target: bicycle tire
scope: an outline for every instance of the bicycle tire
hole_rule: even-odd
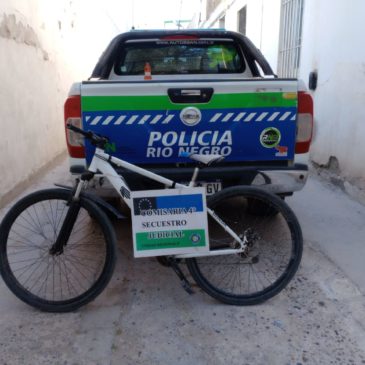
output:
[[[252,305],[261,303],[278,294],[290,281],[298,269],[302,256],[303,242],[301,229],[297,219],[292,211],[282,199],[259,188],[247,187],[230,187],[215,194],[208,199],[208,206],[232,229],[241,237],[245,237],[249,240],[248,251],[244,254],[236,254],[217,256],[207,256],[186,259],[187,266],[192,276],[196,282],[207,294],[224,303],[234,305]],[[237,248],[238,243],[209,216],[209,228],[210,250]],[[256,201],[261,203],[269,209],[266,217],[250,213],[250,205]],[[238,288],[233,285],[237,284]]]
[[[52,312],[66,312],[75,310],[96,298],[107,285],[113,273],[116,257],[115,251],[116,239],[113,227],[104,212],[89,200],[81,197],[80,202],[80,210],[68,241],[60,255],[52,255],[49,251],[57,236],[68,208],[67,203],[70,198],[70,192],[64,189],[48,189],[35,192],[23,198],[12,207],[3,219],[0,228],[0,272],[6,285],[19,299],[32,306],[43,311]]]

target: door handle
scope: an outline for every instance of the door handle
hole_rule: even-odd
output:
[[[208,103],[211,99],[214,92],[214,88],[169,88],[168,91],[168,95],[170,99],[173,103],[185,103],[189,104],[194,103]]]

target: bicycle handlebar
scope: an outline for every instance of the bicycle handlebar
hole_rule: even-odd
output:
[[[97,147],[103,148],[104,149],[106,144],[109,142],[109,138],[101,136],[91,131],[85,131],[81,129],[70,124],[66,124],[67,129],[71,130],[82,135],[87,139],[90,140],[91,144]]]

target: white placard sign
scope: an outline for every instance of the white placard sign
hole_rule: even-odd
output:
[[[205,189],[199,187],[189,188],[172,189],[139,191],[132,192],[132,222],[134,253],[134,257],[141,257],[167,255],[200,252],[207,252],[209,249]]]

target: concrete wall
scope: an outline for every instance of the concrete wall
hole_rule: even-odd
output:
[[[339,173],[352,182],[365,188],[365,145],[364,141],[365,133],[365,51],[364,45],[365,24],[364,20],[365,4],[364,0],[352,0],[348,2],[340,0],[307,0],[305,4],[303,30],[303,40],[300,69],[300,77],[307,82],[310,71],[318,71],[318,87],[313,93],[315,109],[316,125],[316,135],[311,151],[311,158],[319,164],[327,164],[332,155],[338,163]]]
[[[0,204],[5,201],[8,194],[20,183],[25,181],[35,172],[65,150],[65,143],[63,123],[63,104],[72,82],[87,78],[102,51],[110,40],[118,31],[107,14],[98,5],[98,1],[72,0],[49,1],[45,0],[1,0],[0,7],[0,127],[1,132],[0,149],[0,169],[1,173],[0,192]]]

